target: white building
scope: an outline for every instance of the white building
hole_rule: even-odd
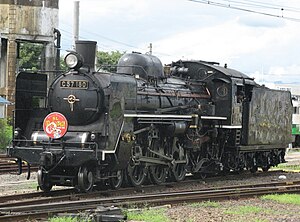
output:
[[[0,96],[0,118],[4,118],[5,116],[5,110],[7,109],[5,109],[7,105],[11,104],[9,101]]]

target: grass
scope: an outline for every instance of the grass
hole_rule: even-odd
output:
[[[226,210],[224,213],[228,214],[241,215],[250,214],[252,213],[256,214],[254,213],[259,213],[264,211],[264,209],[259,207],[253,206],[241,206],[237,207],[233,208],[235,209]]]
[[[279,203],[287,204],[291,204],[300,205],[300,195],[298,194],[272,194],[268,195],[265,195],[260,198],[263,200],[270,200],[275,201]]]
[[[162,222],[160,221],[168,222],[172,222],[166,215],[166,208],[148,209],[145,208],[141,210],[130,211],[126,211],[128,221],[129,220],[141,221],[148,222]],[[256,218],[255,215],[262,213],[269,214],[276,213],[271,210],[265,209],[261,207],[254,206],[248,205],[243,206],[236,206],[231,208],[224,211],[225,214],[234,215],[238,216],[239,218],[249,214],[253,215],[252,222],[269,222],[269,220]],[[300,194],[273,194],[271,195],[265,195],[259,198],[262,200],[268,200],[275,201],[281,204],[291,204],[300,205]],[[205,202],[199,202],[186,205],[197,208],[205,207],[206,208],[220,208],[225,209],[222,207],[222,203],[218,202],[210,201],[203,201]],[[86,222],[89,220],[84,219],[68,217],[55,217],[48,220],[51,222]],[[194,219],[187,218],[187,222],[194,222]]]
[[[221,207],[220,203],[219,202],[209,201],[205,201],[201,202],[198,202],[189,204],[189,206],[196,208],[201,207],[213,208],[217,208]]]
[[[281,170],[285,170],[290,171],[288,170],[300,171],[300,165],[287,165],[287,163],[283,163],[281,164],[280,164],[276,167],[272,167],[272,169]]]
[[[144,209],[140,211],[130,211],[126,212],[128,221],[129,220],[143,221],[147,222],[159,222],[163,221],[166,222],[170,221],[168,217],[165,214],[166,209],[162,208],[158,209]]]
[[[49,222],[91,222],[91,220],[87,218],[83,217],[75,217],[67,216],[64,216],[60,217],[53,217],[49,219]]]
[[[269,220],[265,219],[254,219],[254,222],[269,222]]]
[[[49,218],[49,222],[80,222],[80,219],[79,219],[75,217],[54,217],[50,219]]]
[[[270,220],[266,219],[252,218],[254,219],[248,220],[241,219],[235,220],[232,221],[236,222],[270,222]]]
[[[137,211],[127,212],[128,220],[132,220],[150,222],[171,221],[165,214],[166,209],[162,208],[158,209],[154,209]],[[236,206],[229,209],[224,210],[223,213],[231,215],[241,216],[250,214],[254,216],[251,222],[267,222],[269,220],[256,218],[255,215],[263,213],[264,214],[269,214],[276,213],[269,209],[265,209],[262,207],[253,206],[249,205],[243,206]],[[273,195],[265,195],[259,198],[262,200],[270,200],[278,202],[282,204],[295,204],[300,205],[300,194],[275,194]],[[189,204],[187,206],[198,208],[204,207],[207,208],[223,208],[221,202],[207,201],[202,202],[198,202]],[[192,222],[193,219],[187,218],[187,222]]]

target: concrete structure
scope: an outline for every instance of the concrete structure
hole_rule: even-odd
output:
[[[20,42],[27,41],[35,43],[42,43],[44,46],[44,62],[43,66],[45,70],[54,70],[55,64],[55,56],[56,50],[54,44],[54,37],[53,33],[54,29],[58,27],[58,0],[0,0],[0,53],[0,95],[13,103],[15,100],[15,78],[18,71],[18,62],[17,58],[18,52],[18,45]],[[8,106],[5,115],[10,117],[12,114],[13,106]]]
[[[275,83],[269,86],[268,87],[281,90],[290,91],[292,95],[296,95],[300,96],[300,84],[294,83]]]

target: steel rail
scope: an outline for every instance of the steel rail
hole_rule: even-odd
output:
[[[198,183],[200,179],[188,179],[179,183],[174,182],[170,182],[165,184],[159,185],[150,185],[142,186],[137,188],[133,187],[122,188],[116,191],[109,190],[106,186],[106,190],[95,191],[88,193],[80,193],[75,189],[55,190],[47,193],[43,192],[38,192],[0,196],[0,208],[6,206],[18,206],[26,204],[43,203],[53,202],[55,201],[62,200],[77,199],[92,198],[96,196],[100,196],[125,195],[129,193],[134,194],[139,193],[152,192],[156,190],[159,190],[177,186],[182,185],[193,183]],[[254,184],[238,185],[218,187],[201,188],[202,191],[206,190],[225,189],[234,188],[236,189],[241,188],[275,186],[279,185],[294,184],[300,184],[300,180],[298,181],[287,181],[266,183]],[[34,198],[40,198],[38,199],[31,200]],[[51,197],[53,199],[48,199]]]
[[[13,173],[17,173],[19,169],[16,158],[9,157],[4,154],[0,154],[0,174]],[[33,170],[33,171],[38,169],[38,167],[32,165],[31,170]],[[23,163],[22,164],[22,168],[27,168],[28,166],[27,164]]]
[[[96,208],[99,205],[109,206],[112,205],[119,206],[138,205],[147,203],[151,205],[172,204],[176,204],[184,202],[194,202],[206,200],[215,200],[250,197],[267,194],[276,193],[299,193],[300,189],[299,180],[297,184],[291,183],[283,183],[276,185],[274,184],[270,186],[262,187],[235,188],[189,191],[172,192],[164,193],[129,196],[118,197],[102,198],[83,200],[69,201],[50,203],[21,206],[11,207],[4,207],[0,208],[0,212],[3,214],[12,214],[0,216],[0,221],[7,221],[11,220],[10,217],[16,219],[16,217],[33,219],[35,218],[44,217],[50,214],[55,214],[63,212],[73,212]]]
[[[9,206],[18,206],[26,204],[43,203],[52,202],[56,200],[63,200],[64,197],[65,200],[72,199],[77,199],[92,198],[96,196],[100,196],[125,195],[129,193],[133,194],[140,193],[159,191],[159,190],[192,183],[198,184],[202,180],[196,179],[187,179],[179,183],[173,182],[166,183],[161,185],[147,185],[139,187],[132,187],[122,188],[116,191],[112,191],[106,187],[105,190],[95,191],[88,193],[80,193],[75,189],[54,190],[50,192],[38,192],[0,196],[0,207]],[[215,187],[201,188],[202,191],[206,190],[225,189],[234,188],[236,189],[241,188],[275,186],[279,185],[294,184],[300,184],[300,180],[298,181],[291,181],[273,182],[256,184],[252,184],[238,185],[218,187],[214,186]],[[272,173],[270,172],[263,172],[264,176],[267,173]],[[30,200],[34,198],[38,198],[40,199]],[[50,201],[48,197],[53,198]]]
[[[19,200],[20,203],[24,202],[24,200],[29,199],[47,197],[52,197],[64,195],[69,194],[76,193],[76,190],[72,188],[71,189],[55,190],[54,190],[50,192],[41,192],[43,191],[28,193],[17,194],[2,196],[0,196],[0,207],[10,204],[7,202],[13,201],[12,203],[16,204],[17,205]]]

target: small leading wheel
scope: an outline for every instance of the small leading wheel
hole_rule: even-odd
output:
[[[78,187],[80,191],[87,192],[91,191],[93,187],[94,183],[94,176],[92,172],[86,167],[80,167],[78,173]]]
[[[112,176],[114,176],[110,178],[109,181],[110,185],[112,189],[118,189],[122,186],[124,177],[124,173],[123,170],[119,170],[116,172],[112,173],[111,177]]]
[[[182,181],[184,180],[186,175],[186,171],[185,164],[175,164],[172,169],[172,176],[175,181]]]
[[[37,176],[38,184],[41,190],[45,192],[49,192],[52,188],[52,185],[49,180],[49,175],[43,172],[44,171],[40,168],[37,173]]]
[[[147,171],[145,167],[141,165],[131,165],[129,164],[127,169],[128,173],[128,178],[132,185],[138,187],[136,186],[141,186],[144,182],[147,176]]]
[[[167,168],[161,165],[154,165],[156,166],[152,166],[148,169],[150,170],[150,175],[151,179],[153,182],[154,183],[158,185],[163,184],[166,180],[167,172]]]

